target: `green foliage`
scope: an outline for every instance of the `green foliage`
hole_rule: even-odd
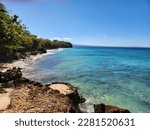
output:
[[[72,44],[68,42],[60,41],[55,40],[53,41],[47,39],[37,38],[37,36],[36,35],[32,35],[27,29],[27,28],[23,23],[22,25],[20,20],[17,19],[20,18],[16,15],[10,16],[9,14],[2,3],[0,3],[0,56],[3,55],[3,56],[7,55],[7,57],[10,53],[10,55],[18,53],[18,52],[24,54],[33,51],[39,51],[46,52],[46,49],[63,48],[67,48],[72,47]]]

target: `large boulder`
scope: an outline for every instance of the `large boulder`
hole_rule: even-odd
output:
[[[130,111],[126,109],[117,107],[115,106],[108,105],[102,104],[94,104],[94,113],[130,113]]]

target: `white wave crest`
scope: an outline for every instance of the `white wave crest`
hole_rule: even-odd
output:
[[[59,48],[58,51],[59,52],[64,51],[64,49],[63,48]]]

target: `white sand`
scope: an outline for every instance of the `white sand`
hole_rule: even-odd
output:
[[[0,110],[4,110],[8,108],[10,104],[10,96],[9,98],[10,92],[14,89],[8,88],[10,89],[6,89],[4,90],[8,92],[6,93],[0,94]]]

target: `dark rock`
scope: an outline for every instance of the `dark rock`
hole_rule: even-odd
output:
[[[75,90],[74,93],[68,94],[67,96],[76,104],[83,103],[87,100],[86,99],[79,95],[77,90]]]
[[[36,51],[31,51],[30,54],[32,55],[36,55],[40,52]]]
[[[107,113],[130,113],[130,111],[126,109],[117,107],[115,106],[107,105],[105,111]]]
[[[23,77],[17,79],[16,78],[13,82],[15,86],[22,84],[27,84],[32,81],[30,81],[30,80]]]
[[[17,56],[15,54],[11,54],[7,55],[8,54],[2,55],[0,53],[0,63],[9,63],[13,61],[14,60],[18,60]]]
[[[11,81],[9,81],[5,83],[2,83],[2,86],[1,84],[2,88],[12,88],[16,85],[13,84],[13,80]]]
[[[0,94],[6,93],[6,91],[2,88],[0,88]]]
[[[72,106],[69,110],[69,113],[76,113],[76,111]]]
[[[19,68],[13,67],[15,68],[10,69],[5,72],[0,72],[0,83],[5,83],[9,81],[14,80],[21,77],[22,75],[21,69]]]
[[[99,104],[95,105],[94,103],[94,113],[105,113],[105,106],[106,108],[105,104]]]
[[[31,84],[38,87],[43,87],[43,85],[41,83],[29,80],[29,79],[22,77],[21,78],[15,79],[13,82],[14,85],[17,86],[23,84],[24,85]]]
[[[130,111],[126,109],[121,108],[114,106],[102,104],[94,104],[94,113],[130,113]]]

